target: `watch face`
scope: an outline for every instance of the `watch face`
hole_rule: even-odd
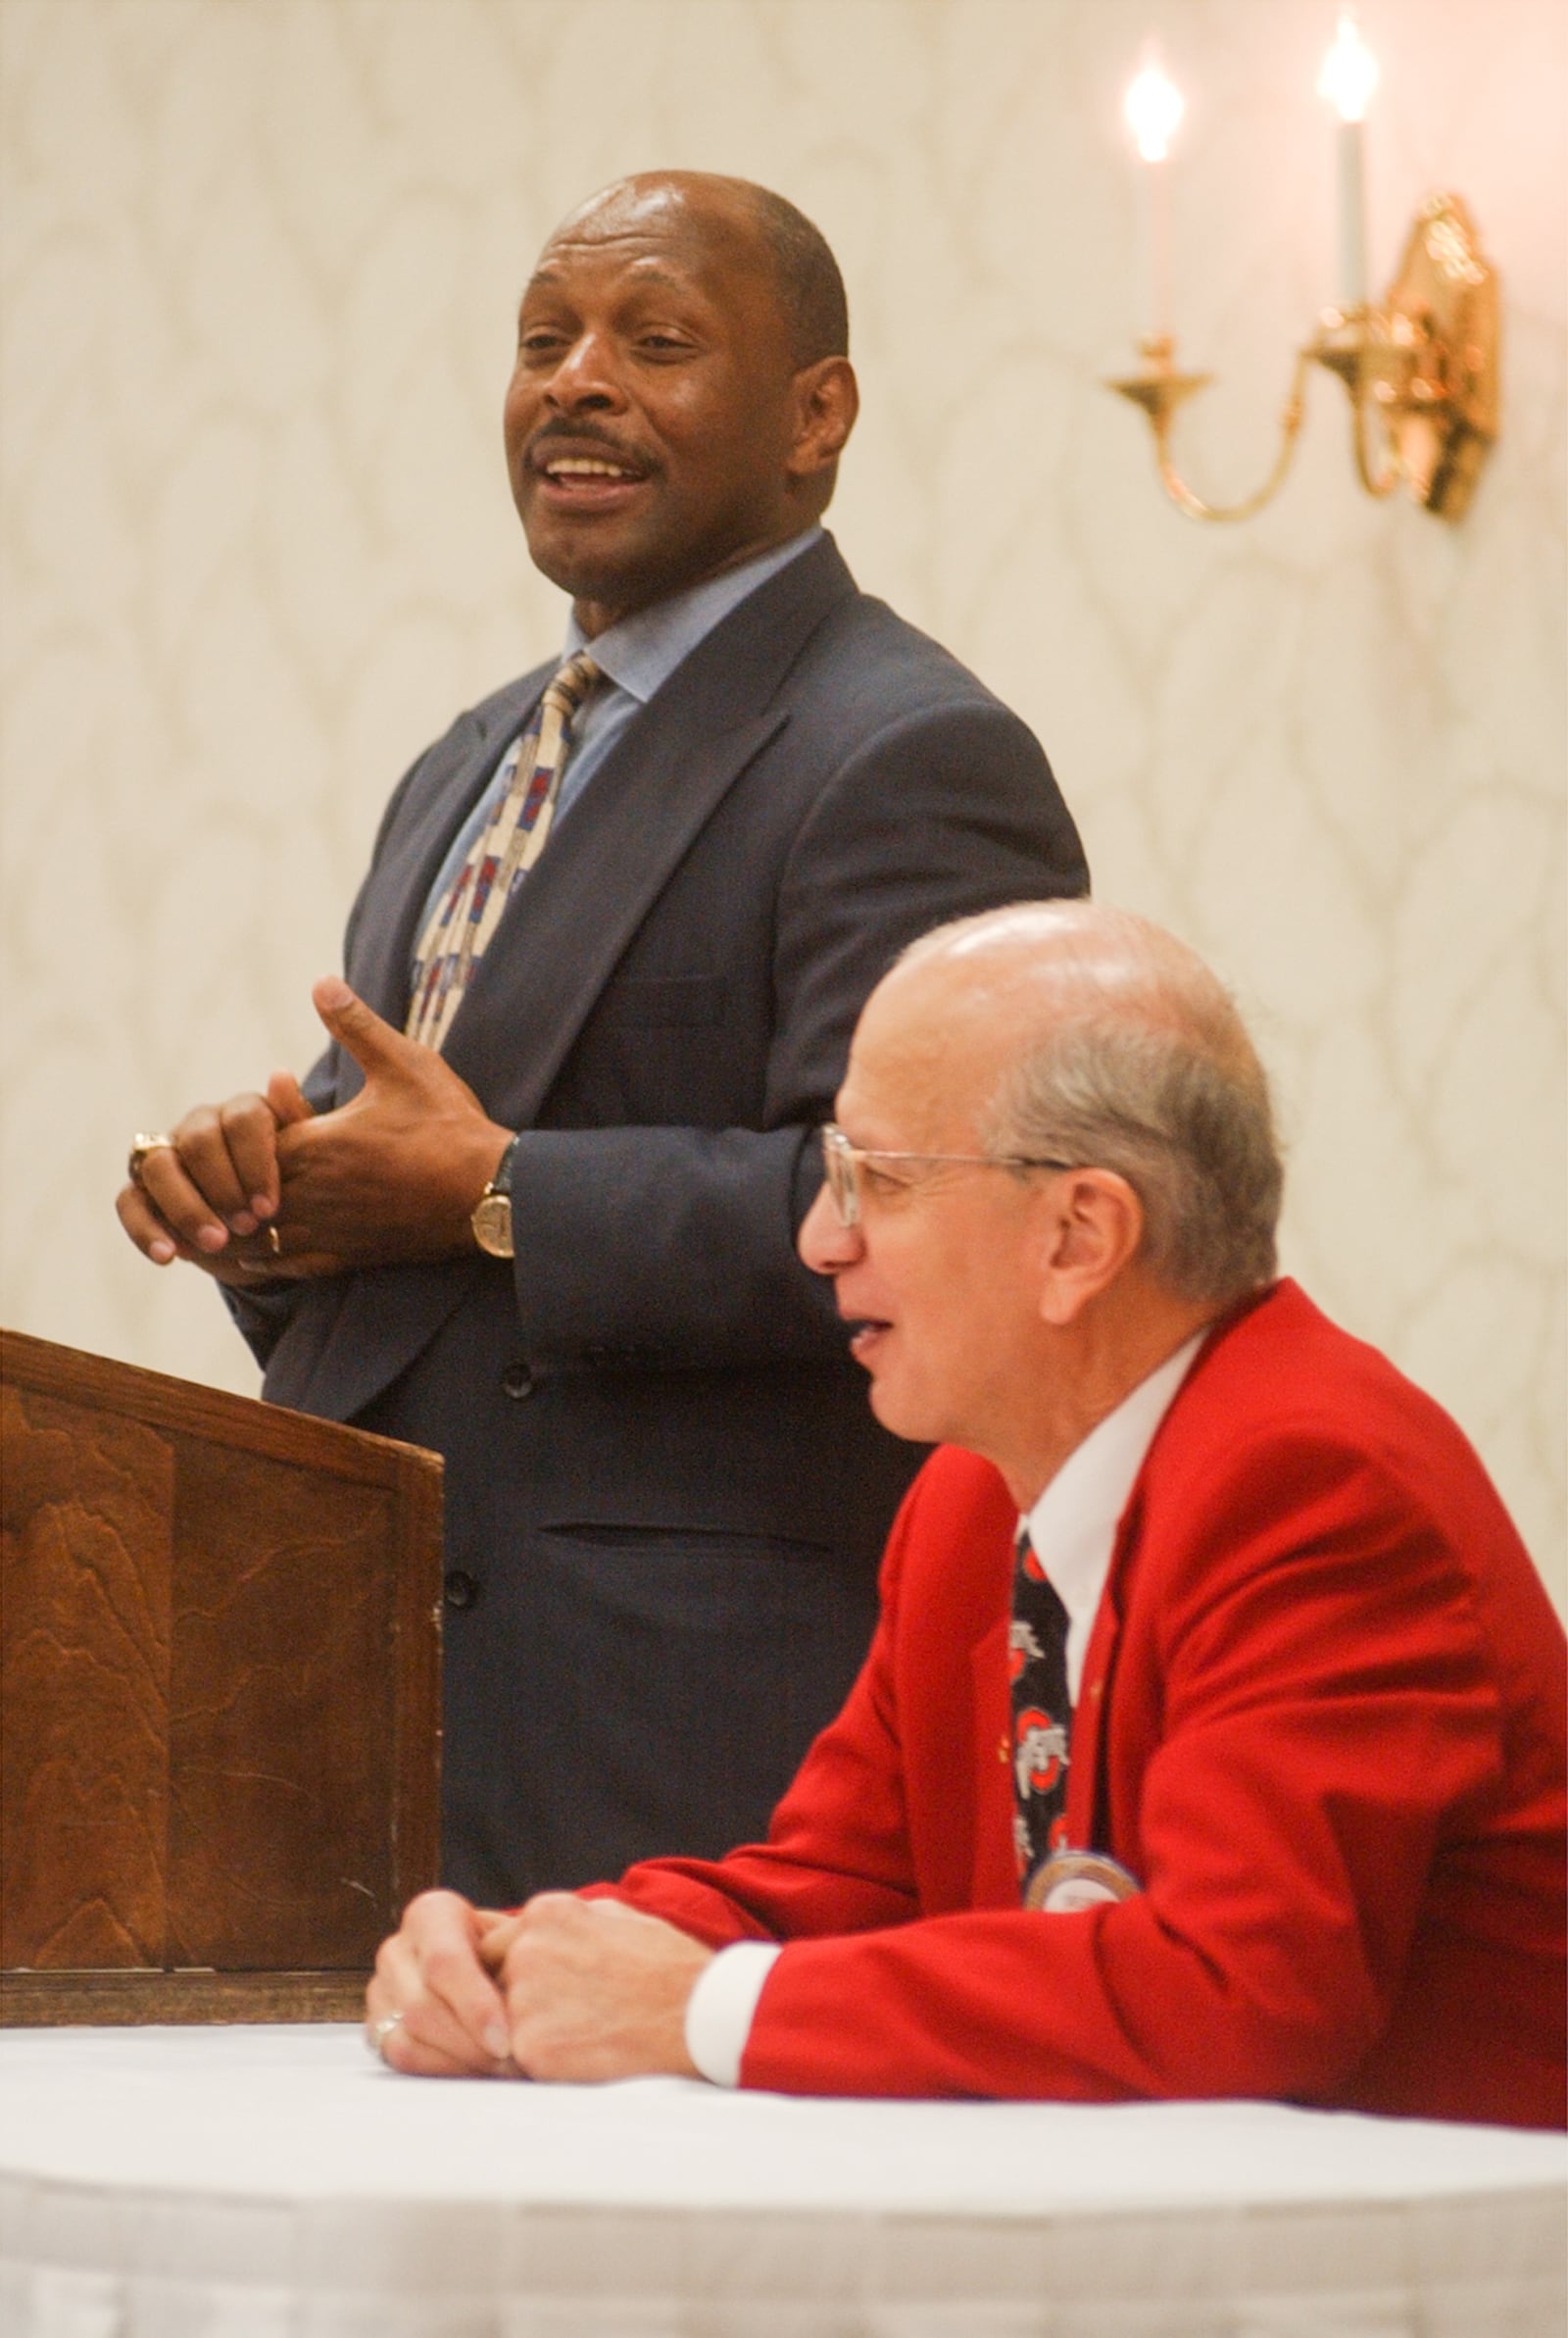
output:
[[[506,1194],[486,1193],[475,1207],[471,1221],[475,1239],[481,1250],[493,1257],[511,1259],[514,1254],[511,1199]]]

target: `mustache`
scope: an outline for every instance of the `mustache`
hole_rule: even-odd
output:
[[[627,467],[648,475],[655,468],[641,452],[629,448],[612,432],[596,422],[555,417],[540,426],[529,439],[526,452],[529,464],[537,464],[553,442],[565,441],[577,450],[593,445]]]

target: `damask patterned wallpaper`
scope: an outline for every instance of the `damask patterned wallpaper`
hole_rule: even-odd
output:
[[[1039,728],[1086,830],[1100,892],[1173,923],[1239,986],[1278,1078],[1293,1151],[1287,1259],[1322,1302],[1437,1392],[1479,1443],[1560,1599],[1563,1595],[1564,15],[1557,0],[1363,0],[1362,25],[1384,70],[1368,137],[1375,281],[1383,282],[1419,196],[1446,184],[1466,195],[1503,277],[1504,435],[1462,527],[1365,498],[1352,479],[1339,385],[1314,378],[1301,458],[1280,501],[1245,527],[1200,530],[1158,498],[1137,418],[1100,385],[1132,355],[1135,215],[1119,94],[1151,30],[1191,104],[1173,178],[1176,303],[1185,358],[1218,374],[1184,425],[1183,456],[1215,494],[1240,492],[1265,470],[1294,344],[1332,290],[1331,134],[1313,85],[1334,7],[1312,0],[0,0],[0,766],[4,786],[3,1318],[45,1335],[242,1389],[255,1377],[206,1286],[134,1258],[109,1212],[129,1133],[314,1053],[309,980],[335,965],[341,921],[389,783],[455,709],[555,645],[563,608],[529,570],[502,479],[498,419],[516,293],[541,235],[575,199],[620,172],[664,161],[741,172],[780,186],[821,222],[846,264],[865,408],[833,519],[857,572],[970,662]]]

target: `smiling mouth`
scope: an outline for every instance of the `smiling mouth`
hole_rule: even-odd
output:
[[[526,453],[526,468],[553,500],[589,505],[614,501],[646,482],[651,474],[649,465],[592,430],[547,427],[538,434]]]
[[[604,459],[563,455],[544,459],[535,466],[547,479],[559,484],[573,484],[579,481],[632,482],[641,478],[644,473],[612,461]]]
[[[877,1318],[850,1318],[848,1322],[850,1354],[863,1366],[883,1335],[893,1328],[888,1320]]]

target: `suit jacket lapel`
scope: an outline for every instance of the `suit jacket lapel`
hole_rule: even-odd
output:
[[[408,1011],[412,958],[428,894],[458,829],[486,782],[502,747],[531,712],[554,666],[548,663],[493,696],[438,742],[399,792],[415,792],[417,809],[400,821],[401,802],[388,817],[394,836],[368,876],[351,920],[346,973],[368,1005],[401,1031]],[[465,1273],[464,1263],[384,1268],[306,1286],[298,1294],[290,1321],[267,1369],[266,1392],[272,1401],[347,1420],[364,1408],[427,1340],[477,1281],[477,1259]],[[363,1086],[363,1072],[346,1051],[333,1047],[333,1097],[339,1106]]]
[[[781,683],[810,634],[832,607],[856,589],[831,540],[826,538],[747,599],[696,648],[655,697],[578,799],[502,921],[454,1020],[445,1053],[456,1070],[481,1088],[490,1114],[514,1126],[529,1125],[613,969],[681,859],[737,777],[788,720],[788,708],[776,703]]]
[[[613,968],[694,838],[742,770],[788,718],[781,709],[691,747],[667,721],[657,744],[643,737],[633,769],[618,751],[598,773],[530,875],[490,944],[450,1031],[445,1054],[456,1071],[484,1089],[488,1112],[509,1126],[530,1125]]]
[[[992,1624],[970,1651],[973,1727],[970,1757],[977,1783],[972,1879],[973,1903],[978,1907],[1017,1907],[1019,1891],[1012,1819],[1014,1804],[1008,1666],[1009,1616],[1005,1603]]]
[[[1110,1809],[1106,1766],[1106,1744],[1119,1640],[1140,1551],[1148,1475],[1152,1458],[1164,1443],[1208,1356],[1230,1327],[1260,1301],[1254,1296],[1214,1321],[1156,1429],[1119,1518],[1106,1577],[1091,1632],[1074,1715],[1066,1815],[1070,1845],[1123,1855],[1131,1846],[1117,1836],[1117,1814]]]
[[[453,840],[490,777],[502,750],[531,713],[554,667],[554,661],[518,680],[487,703],[484,721],[470,721],[437,750],[443,767],[425,776],[420,807],[377,867],[357,915],[352,978],[368,1004],[401,1030],[408,1011],[411,969],[429,892]]]
[[[1120,1631],[1124,1578],[1136,1542],[1136,1517],[1140,1505],[1136,1497],[1124,1513],[1105,1582],[1093,1622],[1073,1715],[1066,1816],[1068,1844],[1077,1849],[1114,1850],[1105,1833],[1106,1815],[1102,1794],[1106,1711]]]

